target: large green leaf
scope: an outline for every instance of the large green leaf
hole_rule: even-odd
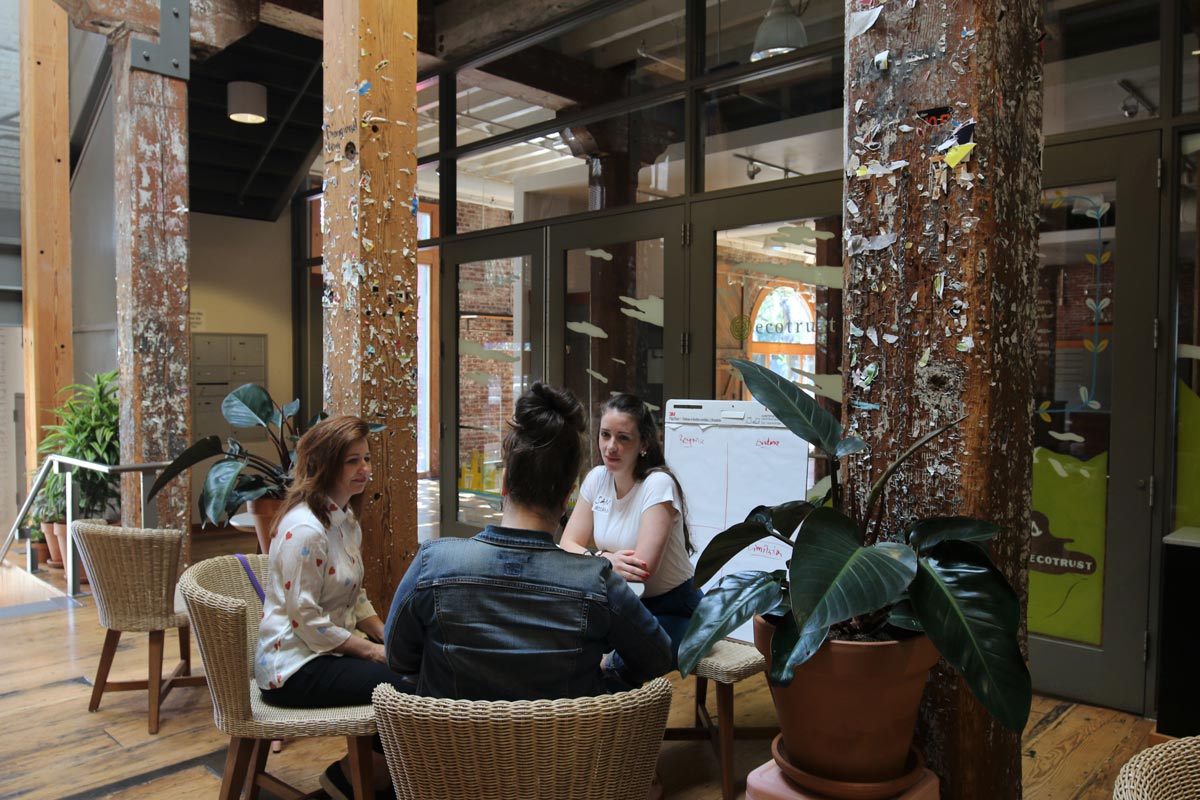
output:
[[[1001,528],[993,523],[962,516],[934,517],[921,520],[913,524],[905,532],[903,537],[917,552],[922,552],[939,544],[944,541],[987,541],[994,537]]]
[[[235,427],[249,428],[258,426],[269,429],[270,424],[277,411],[267,391],[261,386],[254,384],[246,384],[229,393],[222,402],[221,411],[228,422]]]
[[[917,632],[923,632],[923,628],[912,606],[911,602],[906,596],[890,610],[887,623],[896,627]]]
[[[828,633],[828,628],[819,628],[801,636],[795,618],[788,613],[777,622],[772,638],[772,661],[769,679],[773,685],[788,686],[794,677],[795,669],[812,657],[823,644]]]
[[[741,359],[730,359],[730,365],[737,369],[754,399],[768,409],[790,430],[802,439],[812,444],[831,457],[835,454],[842,439],[842,426],[835,417],[823,408],[796,384],[760,365]]]
[[[843,514],[831,508],[820,508],[810,513],[801,526],[790,563],[789,590],[793,612],[802,634],[832,625],[858,615],[882,609],[900,595],[912,580],[916,570],[916,553],[905,545],[887,542],[868,547],[861,546],[861,535],[855,523]]]
[[[718,585],[704,595],[694,613],[680,646],[678,657],[680,673],[686,677],[695,667],[699,660],[709,652],[714,644],[757,614],[764,613],[777,606],[781,591],[782,571],[771,573],[755,570],[735,573],[725,576]]]
[[[153,499],[156,494],[166,485],[185,470],[207,459],[223,454],[221,439],[215,435],[206,437],[198,441],[184,451],[169,464],[154,482],[147,496],[147,500]]]
[[[206,518],[215,525],[219,525],[227,510],[229,496],[234,491],[238,477],[245,465],[242,461],[234,459],[220,460],[209,469],[201,494],[200,502]]]
[[[761,522],[740,522],[718,534],[707,544],[698,560],[695,571],[694,581],[696,586],[703,586],[734,556],[748,546],[771,535]]]
[[[979,546],[969,542],[946,541],[922,553],[917,576],[909,592],[912,605],[927,635],[949,664],[958,672],[981,703],[1007,728],[1018,733],[1025,728],[1031,705],[1031,679],[1016,638],[1021,611],[1017,597],[1005,578]]]

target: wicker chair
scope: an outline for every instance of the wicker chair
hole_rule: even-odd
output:
[[[357,799],[374,798],[371,744],[376,731],[374,712],[371,705],[301,709],[281,708],[265,704],[255,683],[253,665],[262,605],[242,566],[235,556],[222,556],[195,563],[179,580],[195,630],[213,701],[216,728],[231,737],[220,794],[222,800],[237,798],[245,784],[247,799],[254,800],[261,786],[282,797],[302,797],[301,792],[264,772],[273,739],[321,736],[342,736],[347,737],[352,769],[349,776]],[[266,575],[268,558],[265,554],[246,557],[260,580]]]
[[[174,601],[183,537],[182,531],[111,527],[100,520],[77,520],[72,525],[72,535],[89,575],[100,623],[107,631],[88,709],[93,712],[99,708],[104,691],[148,690],[149,702],[149,733],[156,734],[159,728],[161,703],[175,685],[204,685],[205,676],[192,676],[188,617],[176,610]],[[130,681],[109,681],[108,677],[122,632],[149,632],[149,663],[148,680]],[[181,660],[165,679],[162,672],[166,628],[178,628]]]
[[[435,699],[402,694],[384,683],[375,689],[373,699],[386,758],[398,800],[449,800],[453,798],[484,798],[488,800],[562,800],[567,797],[594,800],[636,800],[648,795],[670,706],[671,685],[661,677],[636,690],[610,695],[573,699],[506,702]]]
[[[1200,797],[1200,736],[1183,738],[1159,744],[1144,750],[1132,758],[1121,768],[1114,786],[1113,800],[1195,800]]]
[[[717,642],[708,654],[698,662],[694,670],[695,682],[694,725],[690,727],[673,727],[666,730],[666,740],[683,740],[706,739],[712,742],[720,763],[723,800],[733,800],[734,795],[733,743],[735,736],[746,738],[770,738],[778,733],[778,727],[735,727],[733,723],[733,687],[735,683],[765,671],[765,660],[754,646],[727,640]],[[717,704],[717,718],[714,722],[707,706],[707,688],[710,680],[716,684]]]

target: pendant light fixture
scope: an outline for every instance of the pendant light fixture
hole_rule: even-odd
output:
[[[232,81],[227,84],[227,112],[229,119],[240,123],[251,124],[261,124],[267,120],[267,91],[265,86],[259,83],[242,81]]]
[[[801,0],[801,8],[799,12],[794,10],[789,0],[772,0],[768,11],[757,31],[750,60],[757,61],[790,52],[807,46],[808,39],[804,24],[800,18],[808,4],[807,0]]]

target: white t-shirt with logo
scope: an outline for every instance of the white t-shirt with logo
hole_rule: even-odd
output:
[[[675,512],[669,536],[657,570],[645,583],[644,598],[654,597],[675,588],[694,575],[694,570],[686,550],[683,527],[683,504],[674,480],[665,472],[651,472],[643,481],[637,481],[627,496],[617,499],[614,475],[602,464],[589,471],[580,488],[580,499],[590,503],[593,515],[593,537],[597,547],[608,552],[636,549],[642,513],[661,502],[670,502]]]

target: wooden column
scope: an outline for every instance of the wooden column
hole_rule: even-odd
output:
[[[118,358],[120,389],[121,460],[125,463],[169,461],[189,444],[190,412],[190,359],[188,274],[188,157],[187,86],[183,81],[131,68],[132,49],[129,31],[123,28],[111,37],[114,110],[115,231]],[[156,497],[157,527],[189,528],[190,475],[184,474]],[[136,476],[127,476],[122,485],[122,522],[129,527],[141,525],[139,488]]]
[[[1032,451],[1031,419],[1042,107],[1039,4],[1034,0],[948,0],[942,3],[876,3],[857,0],[846,4],[846,276],[844,301],[847,347],[844,358],[846,423],[873,446],[870,458],[850,458],[848,489],[862,499],[884,466],[925,433],[965,414],[967,419],[906,463],[892,479],[882,507],[886,530],[894,531],[921,515],[961,513],[998,522],[1003,528],[991,551],[1024,602],[1026,597]],[[1022,796],[1019,736],[1000,727],[973,698],[962,682],[943,668],[937,670],[923,707],[919,744],[942,781],[942,798],[1003,800]]]
[[[20,0],[20,159],[24,377],[26,422],[26,465],[33,471],[42,459],[37,450],[44,426],[57,421],[48,409],[59,405],[58,390],[74,382],[73,369],[69,161],[68,16],[60,7],[40,0]]]
[[[355,414],[388,427],[371,438],[374,474],[363,511],[365,587],[376,608],[384,614],[416,550],[416,423],[417,411],[416,348],[417,284],[416,261],[416,0],[326,0],[324,22],[324,191],[322,220],[325,291],[325,401],[330,414]]]

